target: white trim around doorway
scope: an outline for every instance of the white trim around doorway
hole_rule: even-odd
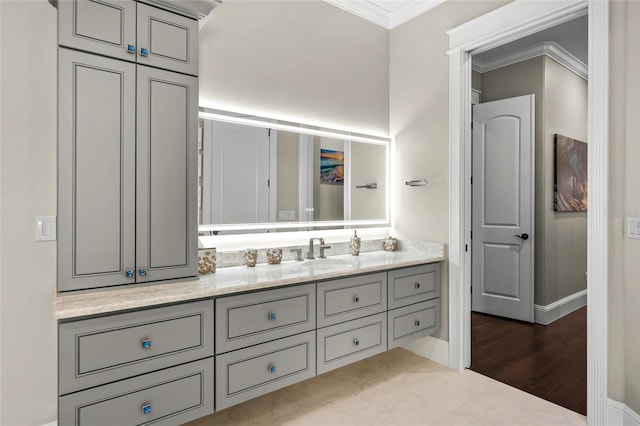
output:
[[[589,13],[588,147],[589,198],[587,266],[588,272],[587,287],[589,306],[587,317],[588,338],[587,351],[587,418],[590,425],[606,424],[607,375],[608,233],[607,199],[608,181],[608,80],[609,0],[542,2],[518,0],[448,31],[449,39],[450,128],[449,139],[449,348],[449,366],[461,370],[471,365],[471,332],[470,323],[471,301],[471,267],[470,236],[471,224],[470,151],[471,129],[471,53],[479,53],[550,27]]]

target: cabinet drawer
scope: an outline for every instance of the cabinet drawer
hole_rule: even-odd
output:
[[[138,63],[197,76],[198,72],[198,21],[144,4],[137,2],[137,25]],[[141,53],[143,48],[147,53]]]
[[[216,352],[217,354],[312,330],[316,327],[315,316],[315,284],[304,285],[277,289],[216,299]]]
[[[219,410],[314,376],[316,372],[315,359],[315,332],[312,331],[217,356],[216,361],[216,409]]]
[[[214,372],[213,357],[206,359],[98,387],[61,397],[59,401],[59,415],[58,424],[63,425],[88,426],[137,425],[153,423],[155,425],[172,425],[182,424],[197,418],[213,413]]]
[[[387,309],[387,279],[386,272],[366,275],[358,276],[318,283],[318,328],[382,312]]]
[[[317,330],[318,347],[317,358],[317,368],[318,374],[326,372],[385,351],[387,350],[387,313],[382,313]]]
[[[213,355],[213,300],[208,300],[180,305],[59,324],[59,390],[61,395],[71,392],[182,363]]]
[[[388,345],[389,349],[399,346],[411,340],[436,333],[439,329],[440,323],[440,298],[427,301],[388,311]]]
[[[58,41],[60,45],[113,57],[123,60],[135,62],[136,58],[136,2],[129,0],[66,0],[57,2],[58,16]],[[133,52],[128,52],[129,46],[133,47]]]
[[[389,282],[388,307],[392,309],[423,301],[439,297],[440,295],[440,263],[424,265],[394,270],[388,273]]]

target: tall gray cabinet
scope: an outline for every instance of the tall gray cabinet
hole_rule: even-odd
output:
[[[58,2],[59,30],[58,121],[58,292],[197,276],[197,132],[198,83],[197,76],[198,22],[194,19],[131,0],[63,0]]]

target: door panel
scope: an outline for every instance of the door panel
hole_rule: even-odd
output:
[[[136,255],[139,281],[154,280],[193,276],[197,274],[197,199],[197,78],[138,65],[137,142],[137,238]],[[147,270],[146,274],[141,274],[140,269]]]
[[[533,149],[534,133],[534,95],[527,95],[473,106],[473,127],[472,246],[472,310],[530,322],[534,321],[533,298],[533,235],[534,153]],[[528,238],[522,240],[518,235],[528,234]]]
[[[138,55],[138,63],[171,70],[192,75],[198,75],[198,21],[178,15],[138,2],[137,7]],[[141,49],[146,49],[147,53],[143,54]]]
[[[135,280],[126,276],[125,270],[134,270],[135,224],[135,177],[134,173],[135,161],[135,65],[129,63],[61,48],[59,52],[59,89],[58,238],[58,291],[122,284]]]
[[[130,0],[67,0],[58,2],[58,15],[59,19],[58,32],[59,45],[65,46],[113,57],[133,62],[137,59],[135,54],[136,36],[136,3]],[[133,46],[133,52],[129,52],[128,45]]]

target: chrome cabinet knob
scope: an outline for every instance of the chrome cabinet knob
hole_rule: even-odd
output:
[[[360,299],[359,296],[354,296],[353,299],[354,302],[357,303],[361,300]]]
[[[145,269],[141,269],[140,268],[139,273],[142,276],[146,276],[147,274],[147,270]]]
[[[414,323],[414,324],[416,327],[420,326],[420,321],[418,320],[417,319]]]
[[[148,49],[146,48],[141,48],[140,51],[140,55],[143,56],[147,56],[148,54]]]
[[[417,289],[421,288],[420,287],[420,283],[418,282],[417,282],[414,284],[414,288]]]
[[[360,342],[359,339],[354,339],[353,342],[354,346],[359,346]]]
[[[151,412],[151,404],[146,404],[142,406],[142,410],[143,414],[150,414]]]
[[[132,270],[127,270],[126,273],[126,277],[130,278],[134,277],[134,271]]]
[[[277,318],[275,313],[271,313],[268,315],[268,319],[271,321],[275,321],[276,319]]]
[[[135,46],[130,44],[128,44],[127,47],[127,52],[132,54],[135,53]]]
[[[140,342],[142,343],[142,347],[145,349],[151,348],[151,339],[146,338],[148,339],[144,339]]]
[[[275,373],[276,371],[276,366],[272,364],[268,366],[268,369],[270,373]]]

